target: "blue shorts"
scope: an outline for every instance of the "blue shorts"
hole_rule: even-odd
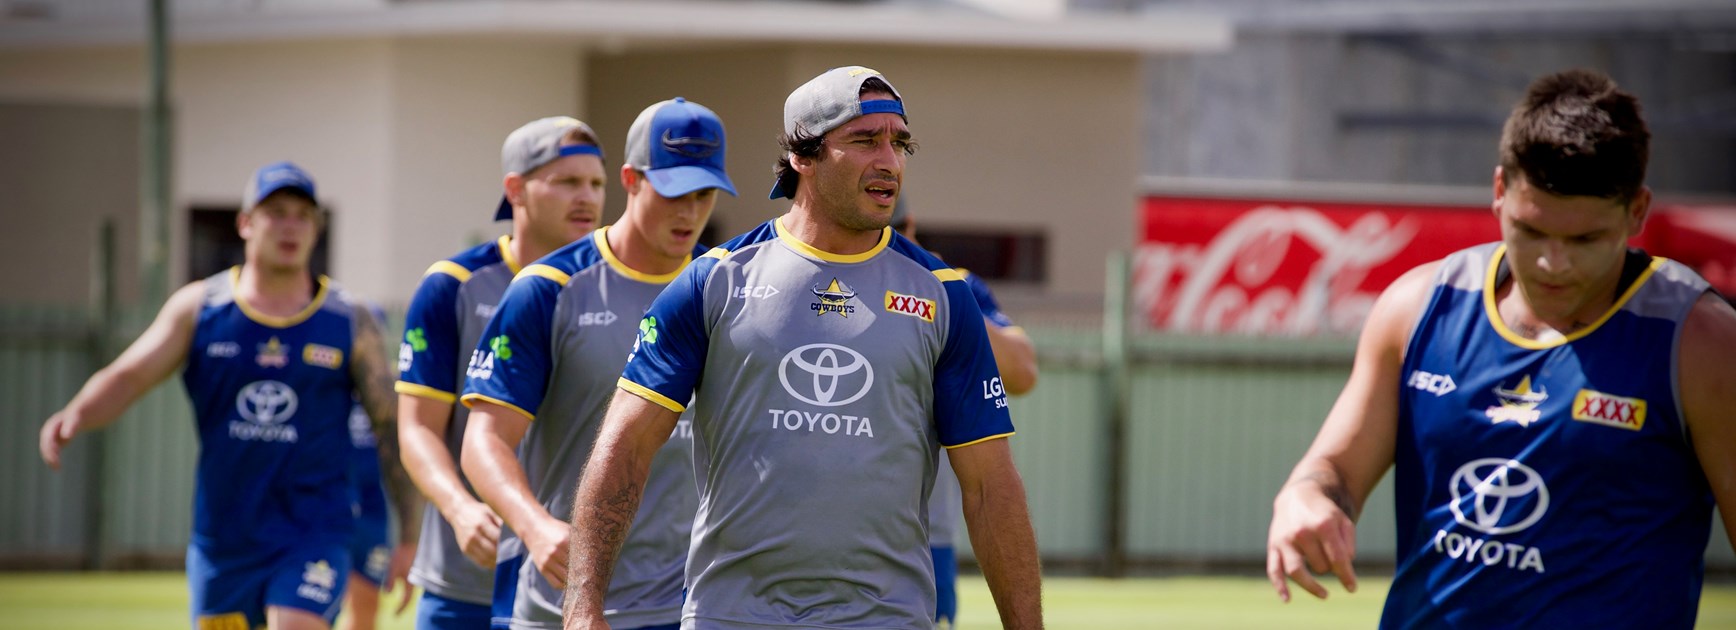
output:
[[[526,561],[526,557],[522,555],[498,561],[496,565],[491,611],[492,617],[491,630],[508,630],[514,614],[514,606],[520,570]]]
[[[937,600],[937,608],[935,616],[936,628],[944,630],[954,626],[957,613],[957,593],[956,589],[957,567],[955,551],[953,547],[930,547],[934,565]]]
[[[389,572],[392,553],[388,538],[388,525],[385,520],[357,519],[354,535],[349,546],[350,559],[352,570],[374,586],[379,587],[384,584]]]
[[[420,630],[484,630],[490,627],[490,606],[445,598],[425,590],[417,606],[415,629]]]
[[[342,543],[303,542],[269,555],[240,558],[211,557],[196,545],[189,545],[186,563],[194,627],[243,630],[265,625],[267,607],[284,607],[308,612],[323,617],[329,625],[337,616],[350,569],[348,552]]]

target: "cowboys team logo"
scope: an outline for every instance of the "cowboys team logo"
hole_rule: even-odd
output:
[[[273,335],[267,343],[258,345],[256,361],[259,366],[273,368],[282,368],[287,365],[288,357],[288,348]]]
[[[1495,424],[1512,421],[1524,428],[1539,420],[1541,413],[1536,408],[1548,398],[1547,392],[1540,386],[1533,391],[1530,377],[1526,375],[1514,389],[1505,389],[1499,385],[1493,390],[1502,404],[1486,408],[1485,414]]]
[[[856,292],[834,278],[825,289],[811,288],[812,293],[820,300],[811,304],[811,310],[815,311],[817,315],[822,316],[827,313],[837,313],[842,317],[846,317],[855,312],[855,306],[847,303],[856,297]]]

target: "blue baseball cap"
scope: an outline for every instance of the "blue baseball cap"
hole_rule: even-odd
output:
[[[645,173],[654,190],[664,198],[677,198],[697,190],[715,188],[736,196],[736,190],[725,169],[726,140],[723,124],[715,113],[702,105],[678,97],[654,104],[642,111],[629,128],[626,149],[626,164]]]
[[[312,179],[303,169],[288,161],[281,161],[264,166],[255,171],[245,187],[242,211],[251,210],[267,197],[276,192],[287,190],[301,194],[317,205],[316,188]]]
[[[581,130],[584,136],[595,138],[596,134],[587,124],[566,115],[543,118],[526,123],[511,133],[503,143],[502,154],[503,175],[514,173],[527,174],[539,167],[564,157],[575,155],[594,155],[601,159],[605,157],[600,147],[588,144],[564,144],[569,134],[575,130]],[[494,221],[513,219],[513,210],[510,201],[503,195],[494,215]]]

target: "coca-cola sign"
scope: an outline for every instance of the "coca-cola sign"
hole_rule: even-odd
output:
[[[1133,300],[1153,328],[1172,331],[1296,336],[1352,333],[1358,329],[1382,289],[1408,269],[1472,245],[1499,239],[1499,230],[1487,207],[1308,202],[1291,200],[1154,197],[1145,199],[1143,241],[1134,252]]]

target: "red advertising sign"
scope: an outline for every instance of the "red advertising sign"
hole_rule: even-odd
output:
[[[1498,227],[1488,207],[1150,196],[1144,202],[1144,234],[1134,256],[1132,298],[1152,328],[1165,331],[1295,336],[1356,333],[1380,292],[1405,271],[1463,248],[1500,239]],[[1660,208],[1654,212],[1636,245],[1692,265],[1728,295],[1736,286],[1736,208]]]

